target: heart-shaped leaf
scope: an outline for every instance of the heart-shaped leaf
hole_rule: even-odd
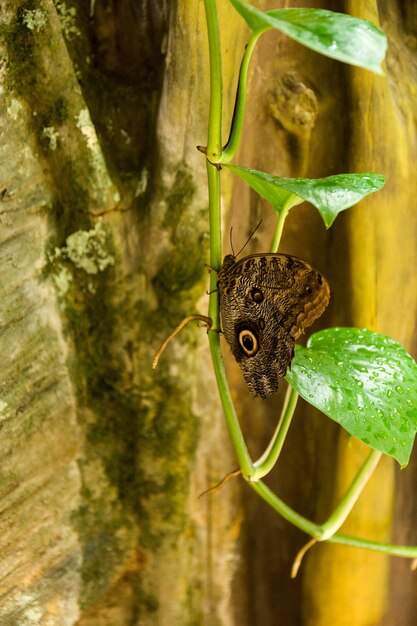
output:
[[[348,328],[333,328],[311,335],[306,348],[297,344],[294,358],[285,378],[304,399],[345,428],[349,433],[373,448],[394,457],[403,467],[408,463],[417,429],[417,364],[399,343],[391,338],[366,329]]]
[[[241,0],[229,0],[234,7],[245,20],[254,33],[260,33],[273,28],[277,29],[293,39],[323,55],[382,74],[380,65],[385,55],[387,44],[385,34],[371,22],[345,14],[322,9],[304,9],[298,8],[280,9],[264,12]]]
[[[340,174],[319,179],[297,178],[285,178],[273,176],[264,172],[240,166],[227,164],[227,167],[246,182],[272,205],[279,214],[288,204],[292,195],[298,196],[301,200],[306,200],[315,206],[320,212],[326,227],[330,227],[340,212],[354,205],[366,196],[382,188],[385,183],[384,175],[373,173],[360,173]]]

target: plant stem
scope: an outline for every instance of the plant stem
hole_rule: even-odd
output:
[[[235,155],[238,148],[242,132],[247,94],[247,84],[249,64],[255,45],[260,35],[263,31],[255,33],[253,32],[245,49],[240,68],[236,98],[229,137],[220,159],[220,163],[229,163]]]
[[[285,221],[291,208],[297,205],[302,203],[304,200],[295,194],[292,194],[286,202],[278,214],[278,218],[273,240],[271,247],[271,252],[277,252],[279,247]]]
[[[273,468],[277,461],[283,446],[298,400],[298,394],[289,384],[286,396],[280,419],[274,434],[267,448],[263,454],[254,464],[254,471],[251,477],[251,481],[256,481],[268,474]]]
[[[219,28],[217,14],[216,0],[204,0],[206,16],[209,47],[210,86],[208,130],[207,149],[207,166],[209,209],[210,246],[210,266],[212,270],[210,276],[210,292],[208,316],[213,320],[212,331],[220,331],[219,308],[219,295],[217,289],[217,273],[221,265],[221,199],[220,172],[210,162],[210,157],[214,157],[221,150],[222,138],[221,130],[222,118],[222,66]]]
[[[300,515],[288,506],[269,489],[262,481],[248,483],[256,492],[285,519],[301,530],[315,538],[319,541],[322,539],[322,526],[317,525]],[[326,540],[330,543],[340,544],[379,552],[395,556],[410,558],[417,558],[417,546],[405,546],[373,541],[345,535],[335,534]]]
[[[253,465],[246,446],[240,427],[231,396],[224,367],[220,345],[220,337],[219,333],[209,331],[209,340],[214,369],[221,401],[228,429],[243,477],[249,481],[254,471]]]
[[[210,91],[209,112],[208,131],[207,158],[213,162],[217,161],[221,155],[222,145],[222,68],[219,27],[218,22],[216,0],[204,0],[206,17],[209,47],[210,83]]]
[[[303,517],[287,505],[261,480],[254,482],[249,482],[252,488],[277,512],[285,519],[304,532],[318,539],[320,538],[320,526]]]
[[[329,539],[341,526],[346,519],[376,467],[383,453],[372,449],[367,458],[361,467],[337,506],[325,523],[321,525],[323,534],[321,540]]]
[[[417,546],[409,546],[378,542],[359,538],[345,535],[334,534],[328,541],[330,543],[339,544],[375,551],[394,556],[417,559]]]
[[[219,294],[217,286],[217,273],[221,265],[221,193],[220,172],[207,160],[208,197],[209,195],[209,217],[210,239],[210,268],[212,268],[210,274],[210,290],[208,316],[212,319],[213,323],[211,329],[218,335],[220,331],[219,300]]]
[[[236,452],[242,473],[245,478],[251,475],[253,467],[240,427],[231,397],[221,352],[220,338],[219,297],[217,286],[217,272],[221,265],[221,198],[220,171],[209,161],[221,152],[222,83],[220,41],[216,5],[216,0],[204,0],[206,13],[210,60],[210,96],[207,151],[208,158],[207,167],[209,202],[210,246],[210,265],[213,270],[210,275],[209,317],[214,321],[209,334],[209,340],[212,360],[220,396],[230,436]]]

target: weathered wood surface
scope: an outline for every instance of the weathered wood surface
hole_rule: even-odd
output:
[[[72,5],[46,0],[37,4],[3,2],[1,17],[2,74],[1,217],[2,384],[0,445],[2,464],[0,531],[1,570],[0,617],[1,624],[126,624],[233,623],[230,583],[235,567],[233,555],[240,522],[235,500],[237,484],[214,500],[197,496],[234,467],[208,361],[205,332],[198,329],[188,330],[164,357],[156,374],[149,367],[158,344],[183,315],[193,311],[205,290],[207,237],[204,157],[194,149],[206,136],[207,92],[193,77],[208,72],[203,3],[162,5],[126,3],[123,7],[96,2],[92,21],[85,2]],[[138,44],[140,29],[147,35]]]

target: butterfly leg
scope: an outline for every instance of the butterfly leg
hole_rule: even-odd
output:
[[[156,369],[159,359],[161,355],[165,349],[175,336],[191,321],[198,320],[203,322],[207,327],[207,333],[211,328],[213,322],[211,318],[200,314],[192,314],[183,319],[180,323],[170,334],[165,340],[160,347],[157,352],[152,362],[152,369]]]

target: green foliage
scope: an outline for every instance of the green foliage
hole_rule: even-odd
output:
[[[297,178],[284,178],[271,175],[261,171],[253,170],[242,166],[226,165],[229,169],[245,181],[260,195],[267,200],[278,213],[285,209],[289,204],[293,206],[305,200],[314,205],[318,210],[322,217],[326,227],[330,227],[339,213],[344,210],[353,206],[366,196],[382,188],[385,182],[384,175],[371,173],[341,174],[319,179]]]
[[[310,48],[323,55],[382,74],[380,65],[385,55],[387,44],[385,34],[370,22],[344,14],[321,9],[300,9],[296,8],[273,10],[265,13],[241,0],[230,0],[231,3],[245,20],[250,28],[254,33],[266,31],[273,28],[279,30],[306,47]]]
[[[298,347],[292,368],[286,378],[306,401],[314,405],[368,445],[394,457],[404,466],[408,461],[417,426],[414,412],[410,412],[410,405],[402,406],[401,402],[411,394],[398,384],[399,377],[407,380],[405,389],[417,389],[417,365],[398,344],[388,338],[378,343],[376,334],[355,329],[336,329],[312,337],[307,348]],[[386,50],[386,36],[371,23],[351,16],[320,9],[285,9],[262,12],[242,0],[229,0],[252,29],[252,44],[260,34],[274,28],[320,53],[380,73],[380,65]],[[273,248],[277,249],[286,217],[290,208],[306,200],[317,208],[327,228],[331,226],[340,212],[351,207],[368,195],[381,189],[385,182],[384,176],[376,173],[359,173],[339,174],[320,179],[284,178],[241,166],[223,163],[269,202],[278,215],[278,223]],[[396,358],[387,359],[374,351],[380,343],[381,352],[395,351]],[[355,360],[358,355],[363,359],[366,353],[368,359],[366,365]],[[241,131],[243,121],[234,119],[233,124]],[[244,108],[241,102],[236,115],[243,115]],[[360,367],[366,367],[368,374],[361,372]],[[238,140],[231,134],[235,148]],[[247,71],[247,62],[241,65]]]
[[[350,328],[332,328],[314,334],[309,339],[306,348],[298,344],[291,367],[286,376],[288,381],[306,401],[313,405],[344,427],[348,432],[373,448],[394,457],[403,467],[408,463],[417,427],[417,364],[401,345],[389,337],[366,329]]]

